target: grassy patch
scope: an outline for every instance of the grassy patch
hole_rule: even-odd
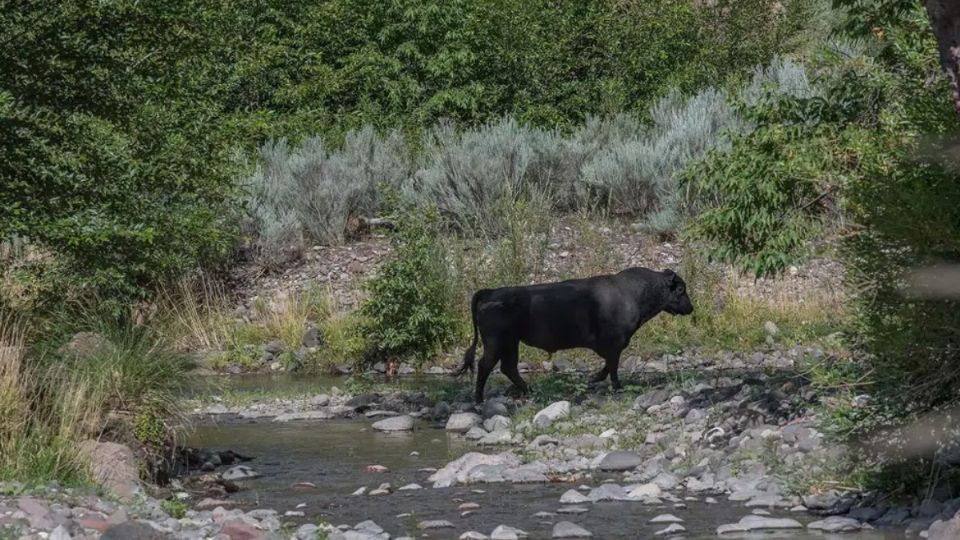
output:
[[[173,353],[151,333],[143,329],[101,330],[107,340],[101,345],[80,355],[43,353],[38,358],[27,354],[28,339],[23,322],[10,316],[0,315],[0,407],[4,412],[0,424],[0,479],[42,483],[53,479],[68,483],[80,483],[86,480],[85,464],[80,461],[76,450],[79,442],[94,437],[150,446],[177,435],[181,417],[178,399],[189,365],[182,357]]]
[[[723,275],[722,267],[708,265],[688,251],[678,272],[686,282],[695,310],[691,316],[679,317],[661,314],[642,327],[635,336],[629,350],[636,354],[674,353],[695,348],[709,352],[726,351],[747,351],[770,345],[768,335],[777,348],[825,340],[830,334],[844,328],[846,317],[843,307],[837,299],[813,291],[802,301],[784,296],[780,298],[767,298],[738,294],[733,278]],[[775,323],[778,330],[776,336],[770,336],[765,327],[767,321]]]

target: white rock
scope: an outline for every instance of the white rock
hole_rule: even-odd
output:
[[[488,536],[482,533],[474,531],[467,531],[459,536],[459,540],[488,540],[489,538]]]
[[[494,529],[490,536],[490,540],[515,540],[529,535],[526,532],[520,529],[504,525],[501,525]]]
[[[556,539],[565,538],[589,538],[594,535],[579,525],[566,521],[562,521],[555,524],[552,531],[552,538]]]
[[[475,452],[470,452],[451,462],[431,475],[428,480],[432,482],[434,488],[449,487],[457,483],[466,483],[471,470],[479,465],[503,465],[509,467],[515,467],[520,465],[520,461],[511,451],[498,454],[486,454]]]
[[[372,428],[379,431],[388,432],[409,431],[414,429],[414,419],[408,415],[403,415],[401,416],[391,417],[373,423]]]
[[[483,421],[483,428],[489,432],[493,432],[510,429],[511,424],[511,420],[508,418],[500,415],[496,415]]]
[[[450,416],[446,425],[445,429],[452,432],[465,433],[473,427],[481,425],[482,419],[478,414],[466,412],[468,413],[456,413]]]
[[[533,420],[534,425],[545,427],[549,426],[555,421],[569,415],[571,405],[569,401],[558,401],[548,406],[536,413]]]
[[[662,492],[661,488],[655,484],[651,483],[647,483],[632,488],[628,494],[631,497],[639,498],[650,497],[659,497]]]
[[[683,520],[671,514],[662,514],[653,518],[648,522],[652,523],[682,523]]]
[[[808,524],[807,528],[811,530],[818,530],[829,533],[847,532],[858,531],[862,529],[862,524],[856,519],[838,516],[831,516],[821,520],[815,521]]]
[[[334,418],[334,415],[325,410],[317,410],[315,411],[307,411],[287,413],[281,414],[274,417],[273,422],[283,423],[286,422],[308,420],[324,420]]]
[[[446,520],[428,520],[419,522],[418,528],[423,529],[430,529],[453,528],[454,526],[452,523]]]
[[[400,487],[399,486],[398,491],[404,491],[417,490],[424,489],[420,485],[415,483],[411,483]]]
[[[570,489],[563,494],[560,499],[560,504],[582,504],[591,500],[586,496],[573,489]]]
[[[683,526],[678,523],[673,523],[666,528],[661,530],[654,533],[657,536],[667,536],[678,535],[687,531]]]
[[[72,537],[63,525],[59,525],[54,529],[50,533],[48,540],[72,540]]]
[[[733,532],[742,532],[762,530],[798,529],[803,528],[802,524],[795,520],[787,518],[774,518],[752,515],[747,515],[741,519],[738,523],[734,524],[721,525],[716,531],[720,535]]]

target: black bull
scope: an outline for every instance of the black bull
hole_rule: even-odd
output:
[[[585,348],[592,350],[605,360],[605,366],[592,378],[592,382],[602,381],[609,375],[614,388],[620,388],[618,369],[621,353],[641,326],[662,311],[675,315],[689,315],[693,310],[684,281],[670,269],[660,272],[644,268],[630,268],[616,274],[537,285],[479,290],[473,295],[471,309],[475,336],[456,375],[474,369],[478,333],[482,339],[483,351],[476,383],[476,402],[482,402],[485,383],[499,360],[502,371],[523,394],[530,390],[518,370],[519,342],[553,353],[559,350]]]

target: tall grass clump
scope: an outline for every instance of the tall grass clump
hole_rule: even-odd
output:
[[[172,353],[148,330],[131,328],[106,332],[108,339],[80,354],[69,352],[28,353],[24,321],[7,314],[0,314],[0,404],[4,413],[0,419],[0,478],[32,482],[55,480],[71,483],[85,481],[86,465],[77,454],[78,443],[91,438],[115,440],[158,452],[164,442],[176,437],[183,422],[178,400],[190,364],[180,356]]]
[[[187,351],[205,350],[210,351],[225,350],[229,345],[235,322],[230,315],[230,303],[223,285],[209,276],[202,275],[198,278],[184,278],[162,289],[158,297],[158,312],[161,316],[157,322],[158,327],[167,340],[176,350]]]
[[[383,136],[377,134],[372,125],[347,133],[340,148],[332,147],[320,137],[310,138],[293,147],[286,139],[267,142],[259,150],[258,166],[250,181],[250,195],[248,209],[255,238],[254,245],[259,260],[267,266],[281,264],[292,257],[298,257],[307,244],[339,244],[345,240],[354,221],[375,212],[380,202],[380,184],[397,187],[410,173],[403,140],[398,132],[390,132]]]
[[[766,342],[773,338],[781,346],[821,340],[830,334],[843,329],[848,322],[842,299],[832,291],[822,291],[818,294],[807,294],[804,299],[787,297],[772,298],[741,294],[737,289],[737,277],[726,273],[723,266],[709,263],[693,249],[688,249],[677,271],[685,280],[690,298],[696,308],[690,317],[674,317],[662,314],[642,327],[633,341],[631,349],[641,354],[674,353],[685,350],[696,349],[713,352],[726,351],[747,351],[766,346]],[[776,338],[770,337],[764,325],[767,321],[774,323],[779,328]]]

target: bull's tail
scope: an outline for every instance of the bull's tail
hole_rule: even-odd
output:
[[[491,291],[488,289],[480,289],[472,296],[471,307],[472,324],[474,333],[472,342],[465,352],[462,365],[454,374],[454,376],[459,376],[469,370],[472,373],[475,369],[475,355],[479,336],[477,322],[477,313],[478,303]]]

